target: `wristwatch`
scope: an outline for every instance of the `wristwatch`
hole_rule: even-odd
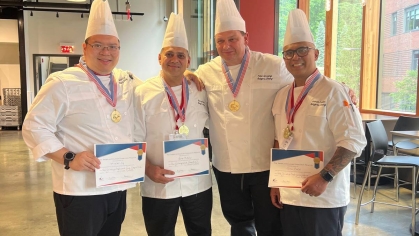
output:
[[[65,168],[67,171],[70,167],[69,166],[70,161],[71,161],[75,158],[76,154],[74,152],[70,151],[66,152],[63,156],[64,158],[64,162]]]
[[[328,171],[324,169],[320,171],[320,174],[323,179],[328,182],[331,182],[333,180],[334,176]]]

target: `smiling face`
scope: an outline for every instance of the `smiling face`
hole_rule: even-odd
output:
[[[248,33],[244,33],[244,34],[240,31],[236,30],[227,31],[218,33],[215,37],[216,46],[218,53],[226,63],[229,66],[231,66],[240,64],[244,56],[246,47],[248,43]]]
[[[314,49],[309,50],[307,55],[302,57],[298,56],[296,52],[292,58],[293,59],[284,59],[284,61],[288,70],[295,78],[296,82],[301,81],[305,82],[305,81],[316,69],[316,62],[319,55],[319,51],[315,47],[313,43],[305,42],[297,42],[299,43],[294,43],[283,47],[283,52],[290,50],[295,50],[301,47],[309,47]]]
[[[158,57],[160,64],[162,68],[163,76],[165,79],[178,80],[183,78],[183,74],[190,63],[190,58],[187,50],[183,48],[179,47],[164,47]]]
[[[101,75],[105,75],[110,74],[117,64],[119,60],[119,50],[109,50],[109,48],[103,48],[103,47],[114,46],[120,47],[119,39],[114,36],[106,35],[93,35],[87,39],[87,44],[83,42],[83,52],[85,61],[88,67],[96,73]],[[100,50],[91,46],[92,45],[102,45],[102,47]]]

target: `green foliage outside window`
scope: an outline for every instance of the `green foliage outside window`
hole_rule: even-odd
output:
[[[417,86],[418,72],[414,70],[408,70],[406,76],[401,80],[395,82],[395,86],[397,91],[389,95],[393,98],[393,102],[397,104],[393,110],[400,111],[415,112],[416,108],[417,90]]]

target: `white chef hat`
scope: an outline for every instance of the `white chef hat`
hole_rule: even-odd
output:
[[[180,47],[185,49],[188,50],[188,41],[184,22],[183,17],[172,12],[170,16],[164,37],[162,47],[163,48],[171,46],[176,47]]]
[[[114,22],[111,10],[109,4],[107,0],[94,0],[91,6],[86,33],[85,38],[86,39],[94,35],[109,35],[117,37],[119,39]]]
[[[309,42],[314,44],[314,40],[305,14],[302,10],[298,9],[295,9],[289,12],[289,13],[287,25],[284,40],[284,46],[295,43],[300,42]]]
[[[235,30],[246,32],[245,22],[241,16],[233,0],[218,0],[217,3],[216,11],[215,28],[215,34],[221,33],[226,31]]]

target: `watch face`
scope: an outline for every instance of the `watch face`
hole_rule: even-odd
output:
[[[64,156],[65,159],[70,161],[74,159],[75,155],[75,153],[71,152],[67,152]]]
[[[333,176],[328,172],[324,173],[323,177],[326,181],[331,182],[333,180]]]

